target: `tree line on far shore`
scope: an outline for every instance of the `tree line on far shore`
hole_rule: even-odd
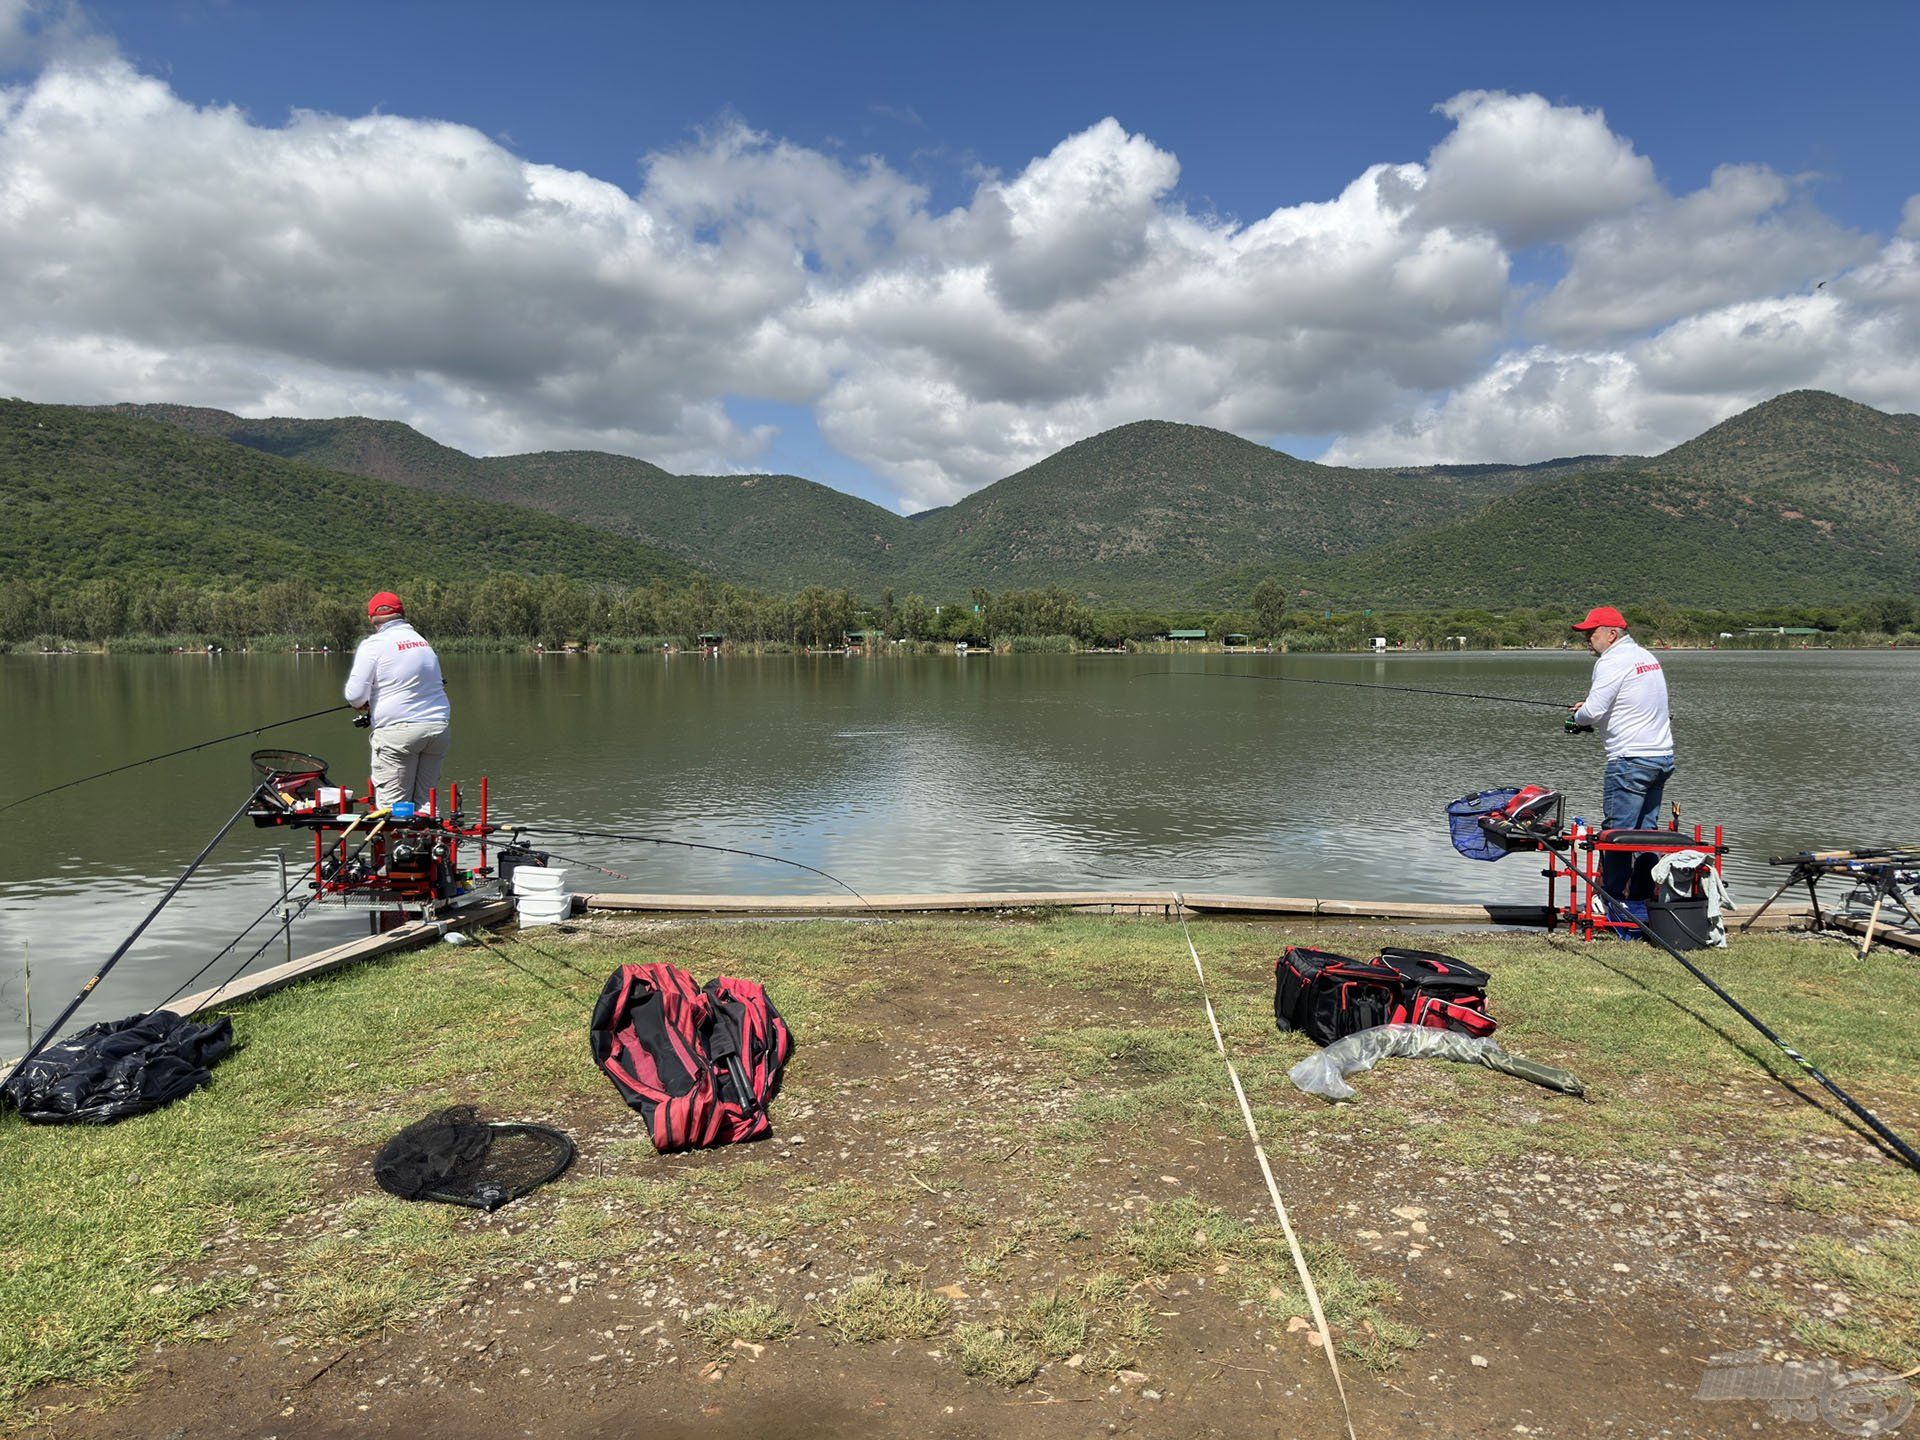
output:
[[[875,600],[819,585],[781,594],[695,579],[678,585],[661,580],[636,588],[584,585],[563,577],[496,573],[471,581],[418,580],[398,586],[412,619],[437,644],[447,648],[583,644],[612,650],[692,645],[714,636],[733,646],[803,649],[837,646],[856,634],[928,645],[962,642],[1016,649],[1110,648],[1156,642],[1175,630],[1204,630],[1211,642],[1232,635],[1297,650],[1365,649],[1377,635],[1392,644],[1434,649],[1560,644],[1572,613],[1549,607],[1431,612],[1327,612],[1274,577],[1259,582],[1239,607],[1207,610],[1093,605],[1061,588],[987,591],[935,600],[886,590]],[[0,583],[0,643],[26,651],[84,644],[120,649],[350,647],[365,631],[363,595],[299,580],[200,586],[183,582],[98,579],[70,585],[17,579]],[[1920,643],[1920,607],[1911,596],[1888,595],[1850,606],[1786,607],[1745,613],[1689,609],[1658,602],[1624,607],[1637,633],[1648,639],[1681,643],[1756,642],[1747,629],[1803,628],[1846,644]],[[1616,597],[1582,595],[1574,609]]]

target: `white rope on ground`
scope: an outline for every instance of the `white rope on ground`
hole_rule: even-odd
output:
[[[1218,1052],[1224,1062],[1276,1214],[1285,1237],[1340,1400],[1348,1440],[1357,1440],[1339,1363],[1319,1293],[1295,1233],[1262,1142],[1248,1098],[1227,1049],[1209,995],[1205,972],[1188,928],[1183,896],[1175,891],[1176,913],[1198,978],[1201,998]]]

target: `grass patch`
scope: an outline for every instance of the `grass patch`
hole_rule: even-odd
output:
[[[1920,1236],[1906,1235],[1853,1246],[1828,1237],[1808,1242],[1802,1249],[1808,1272],[1844,1290],[1854,1303],[1855,1312],[1842,1319],[1802,1319],[1793,1326],[1797,1336],[1825,1351],[1873,1361],[1900,1373],[1920,1364]]]
[[[0,1428],[21,1422],[39,1384],[111,1382],[148,1347],[217,1332],[256,1283],[273,1281],[285,1295],[279,1316],[292,1334],[352,1340],[429,1315],[475,1273],[508,1274],[548,1261],[646,1252],[659,1211],[696,1200],[702,1223],[768,1242],[816,1233],[862,1269],[897,1262],[876,1252],[878,1228],[935,1205],[966,1239],[965,1274],[997,1277],[1087,1237],[1070,1192],[1120,1178],[1093,1161],[1116,1149],[1116,1130],[1150,1125],[1204,1142],[1239,1129],[1236,1111],[1200,1015],[1178,929],[1150,922],[1064,916],[996,920],[659,926],[638,934],[549,934],[500,945],[529,975],[475,948],[427,950],[326,978],[235,1008],[240,1045],[205,1090],[163,1111],[110,1128],[39,1129],[0,1117]],[[1290,938],[1366,954],[1384,935],[1211,923],[1195,926],[1223,1029],[1270,1146],[1307,1145],[1335,1130],[1351,1145],[1411,1143],[1421,1160],[1461,1168],[1553,1157],[1644,1156],[1838,1133],[1834,1118],[1786,1093],[1799,1074],[1660,953],[1632,945],[1579,948],[1522,937],[1449,937],[1437,943],[1490,971],[1503,1040],[1521,1053],[1574,1070],[1595,1095],[1584,1106],[1474,1067],[1394,1062],[1359,1082],[1360,1099],[1337,1110],[1293,1092],[1284,1073],[1310,1046],[1271,1024],[1271,961]],[[648,959],[764,979],[801,1040],[786,1085],[805,1092],[824,1047],[866,1034],[891,987],[936,974],[1029,988],[1047,1014],[1006,1045],[1045,1072],[1024,1094],[1036,1102],[1073,1085],[1073,1103],[1009,1130],[991,1180],[979,1179],[977,1115],[874,1112],[873,1144],[935,1124],[971,1139],[901,1171],[795,1182],[767,1152],[672,1167],[657,1164],[586,1051],[582,1017],[614,964]],[[968,1341],[988,1377],[1049,1361],[1078,1323],[1086,1369],[1116,1365],[1152,1338],[1152,1315],[1133,1290],[1142,1276],[1230,1267],[1222,1278],[1276,1322],[1305,1309],[1279,1236],[1197,1206],[1167,1203],[1103,1241],[1107,1271],[1004,1313]],[[1904,1022],[1920,1001],[1920,969],[1802,939],[1747,936],[1704,962],[1802,1050],[1890,1118],[1920,1113],[1920,1032]],[[406,1206],[376,1195],[364,1167],[375,1144],[451,1095],[497,1115],[541,1121],[587,1111],[615,1126],[563,1180],[514,1204],[510,1227],[439,1206]],[[1920,1266],[1911,1241],[1883,1240],[1864,1251],[1830,1234],[1800,1254],[1809,1275],[1847,1288],[1851,1317],[1805,1324],[1810,1342],[1905,1369],[1920,1361]],[[1780,1195],[1833,1234],[1866,1217],[1920,1219],[1920,1177],[1868,1162],[1791,1174]],[[1340,1343],[1363,1364],[1385,1365],[1420,1338],[1392,1316],[1393,1293],[1324,1245],[1309,1253]],[[948,1302],[903,1279],[857,1283],[815,1312],[835,1338],[922,1338],[952,1324]],[[365,1189],[335,1220],[325,1207],[343,1184]],[[886,1083],[850,1075],[847,1093]]]
[[[929,1292],[923,1285],[892,1275],[875,1275],[860,1278],[828,1302],[815,1306],[814,1318],[837,1342],[854,1344],[930,1337],[943,1329],[951,1318],[951,1303],[946,1298]]]
[[[1031,1345],[1047,1359],[1064,1359],[1082,1350],[1087,1342],[1089,1323],[1088,1314],[1079,1301],[1056,1291],[1030,1300],[1013,1321],[1012,1333],[1022,1341]]]
[[[1920,1178],[1898,1165],[1851,1165],[1838,1172],[1830,1162],[1815,1170],[1804,1166],[1781,1187],[1781,1201],[1804,1212],[1825,1217],[1868,1217],[1901,1219],[1920,1224]]]
[[[689,1330],[711,1346],[724,1348],[738,1341],[750,1343],[768,1343],[788,1338],[795,1332],[796,1322],[790,1314],[776,1304],[764,1301],[750,1301],[727,1307],[708,1307],[695,1312],[688,1320]]]
[[[1147,1216],[1126,1226],[1116,1238],[1112,1249],[1142,1275],[1203,1274],[1226,1264],[1228,1278],[1244,1298],[1256,1302],[1269,1320],[1280,1321],[1310,1314],[1283,1234],[1277,1226],[1251,1225],[1187,1199],[1158,1204]],[[1329,1324],[1343,1353],[1374,1372],[1392,1368],[1401,1355],[1421,1343],[1422,1333],[1387,1313],[1400,1296],[1391,1284],[1362,1276],[1342,1249],[1329,1243],[1303,1246]]]
[[[1002,1329],[978,1322],[963,1322],[954,1329],[951,1346],[955,1362],[962,1373],[1009,1389],[1032,1381],[1046,1358],[1036,1347],[1015,1338]]]

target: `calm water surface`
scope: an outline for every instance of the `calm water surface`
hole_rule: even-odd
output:
[[[1593,738],[1566,738],[1553,711],[1437,697],[1199,678],[1205,672],[1259,673],[1483,691],[1572,702],[1583,694],[1591,660],[1571,652],[1367,657],[944,657],[913,660],[453,657],[446,666],[456,711],[450,779],[489,776],[503,818],[649,833],[775,852],[822,868],[867,891],[1170,887],[1243,893],[1421,900],[1534,900],[1544,888],[1529,860],[1473,865],[1450,850],[1441,810],[1466,791],[1534,780],[1567,790],[1573,812],[1598,818],[1601,754]],[[1670,792],[1688,819],[1728,825],[1735,896],[1756,902],[1771,886],[1765,855],[1804,846],[1915,839],[1920,751],[1920,653],[1673,654],[1666,656],[1681,763]],[[0,1055],[19,1051],[24,960],[31,956],[35,1016],[49,1020],[246,794],[253,744],[302,747],[333,760],[335,778],[357,784],[366,771],[365,737],[341,715],[171,761],[17,808],[0,823]],[[0,657],[0,801],[48,783],[337,700],[345,657]],[[238,828],[79,1018],[125,1014],[159,998],[263,909],[277,892],[276,833]],[[824,881],[784,867],[695,852],[556,840],[555,847],[634,877],[577,877],[576,888],[766,894],[832,890]],[[366,932],[366,916],[315,907],[295,930],[296,953]]]

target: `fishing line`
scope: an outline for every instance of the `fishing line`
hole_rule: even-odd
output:
[[[257,735],[269,730],[328,715],[350,708],[343,703],[317,711],[272,722],[97,772],[19,797],[0,806],[0,813],[30,801],[105,777],[238,739]]]
[[[0,1084],[0,1089],[17,1077],[30,1061],[56,1038],[66,1023],[104,978],[122,958],[226,836],[251,809],[260,793],[255,789],[172,883],[161,897],[40,1037],[39,1042],[31,1046]]]
[[[163,999],[151,1008],[156,1011],[165,1009],[222,958],[233,952],[252,930],[284,904],[293,891],[308,878],[305,871],[301,871],[264,910],[219,951],[188,977]],[[314,897],[303,900],[293,916],[288,919],[288,924],[299,917]],[[260,950],[247,963],[264,951],[264,944]],[[224,983],[214,994],[225,988]],[[269,936],[268,944],[273,939]]]
[[[568,837],[684,848],[732,855],[777,863],[805,871],[825,879],[849,893],[874,914],[881,913],[866,897],[853,887],[829,872],[782,856],[700,842],[691,842],[644,835],[579,830],[547,826],[506,826],[516,838],[523,834],[555,834]]]
[[[1554,709],[1564,713],[1574,708],[1565,702],[1476,692],[1462,692],[1437,688],[1342,681],[1273,674],[1256,674],[1236,672],[1163,670],[1134,675],[1133,680],[1167,676],[1287,683],[1420,694],[1506,703]]]
[[[308,880],[307,872],[301,871],[287,884],[278,897],[224,947],[153,1009],[163,1009],[217,962],[241,943],[249,932],[270,915],[275,908],[282,906],[295,889]],[[357,858],[384,829],[389,810],[383,809],[355,818],[345,833],[350,834],[355,826],[368,819],[378,821],[351,854],[342,860],[342,866]],[[272,942],[274,937],[271,933],[266,940],[212,991],[197,1009],[208,1009],[217,998]],[[304,898],[285,924],[288,928],[324,893],[316,889],[313,894]]]
[[[624,872],[620,872],[581,858],[565,855],[550,849],[544,852],[551,859],[561,861],[568,865],[576,865],[610,877],[625,880],[632,880],[637,877]]]
[[[222,980],[195,1009],[195,1013],[200,1013],[212,1008],[215,1002],[225,989],[230,985],[254,963],[275,940],[276,934],[270,933],[266,939]],[[306,908],[319,898],[319,891],[303,900],[290,918],[288,923],[300,919]],[[202,972],[214,962],[209,961],[207,966],[202,966]],[[223,956],[228,951],[222,951]]]
[[[555,983],[513,959],[482,936],[478,930],[466,932],[481,949],[495,956],[537,983],[563,997],[572,1005],[577,1005],[584,998]],[[565,968],[578,969],[569,966]]]
[[[1680,950],[1635,917],[1626,905],[1595,884],[1592,891],[1616,918],[1631,921],[1642,936],[1650,939],[1770,1042],[1860,1119],[1914,1171],[1920,1174],[1920,1152],[1895,1132],[1744,1006],[1704,971],[1692,963]]]
[[[1330,1369],[1342,1409],[1348,1440],[1356,1440],[1354,1426],[1338,1360],[1321,1299],[1291,1222],[1262,1142],[1246,1092],[1227,1049],[1208,991],[1206,975],[1186,921],[1184,895],[1176,891],[1173,896],[1182,932],[1197,975],[1200,994],[1216,1047],[1225,1065],[1274,1208],[1286,1240]]]

